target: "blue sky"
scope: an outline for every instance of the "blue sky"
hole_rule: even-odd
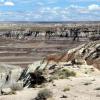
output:
[[[100,0],[0,0],[0,21],[100,21]]]

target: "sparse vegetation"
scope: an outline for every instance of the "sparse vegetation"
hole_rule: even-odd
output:
[[[42,89],[44,90],[40,90],[36,98],[34,99],[37,100],[47,100],[47,99],[52,97],[52,92],[48,89]]]
[[[91,82],[88,82],[84,83],[84,85],[88,85],[93,84]]]
[[[100,87],[96,87],[98,88],[95,88],[95,90],[100,90]]]
[[[73,71],[66,69],[61,69],[59,70],[58,70],[54,73],[51,75],[50,80],[54,80],[57,79],[55,80],[60,79],[67,79],[72,76],[73,77],[77,76],[75,75],[77,74]]]
[[[87,70],[86,72],[85,70],[85,74],[88,74]]]
[[[70,87],[65,87],[63,90],[64,92],[69,91],[70,91]]]
[[[59,98],[69,98],[65,95],[63,95]]]
[[[58,72],[59,78],[64,79],[62,78],[67,78],[71,76],[76,76],[76,73],[73,71],[71,71],[67,69],[62,69],[64,70],[61,70]]]
[[[100,97],[99,93],[98,95],[97,93],[96,97]]]
[[[94,72],[96,70],[94,68],[90,68],[90,71]]]

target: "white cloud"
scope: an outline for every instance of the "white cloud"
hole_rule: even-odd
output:
[[[68,7],[68,11],[73,12],[74,11],[76,13],[87,14],[91,13],[89,14],[94,13],[100,11],[100,5],[94,4],[90,4],[92,5],[84,6],[71,5]]]
[[[10,1],[8,1],[4,2],[4,5],[7,6],[14,6],[15,4],[14,3]]]
[[[89,8],[87,9],[92,10],[100,10],[100,6],[96,4],[93,4],[87,7]]]
[[[38,20],[45,21],[59,21],[64,20],[62,21],[73,20],[93,20],[91,19],[96,20],[100,20],[100,13],[99,15],[100,9],[100,5],[96,3],[88,3],[91,5],[85,6],[87,5],[83,6],[85,5],[82,6],[75,3],[76,4],[72,3],[70,5],[66,4],[65,5],[67,6],[55,5],[56,1],[57,2],[61,0],[46,0],[49,1],[50,2],[44,2],[45,0],[21,0],[20,2],[17,0],[0,0],[0,6],[14,6],[14,4],[17,8],[18,6],[19,2],[21,6],[23,2],[25,5],[26,9],[25,11],[22,9],[21,8],[13,11],[12,10],[8,12],[9,11],[0,12],[0,20],[4,18],[6,20],[25,20],[40,21]],[[26,6],[30,4],[32,4],[32,5],[33,8],[29,7],[28,9]],[[83,0],[79,0],[80,1],[85,1]],[[72,0],[74,1],[76,1],[74,0]],[[78,0],[76,0],[77,2]],[[33,4],[31,3],[35,3]],[[13,1],[15,2],[12,2]]]

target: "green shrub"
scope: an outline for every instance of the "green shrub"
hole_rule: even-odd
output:
[[[64,79],[62,78],[67,78],[71,76],[76,76],[76,73],[73,71],[71,71],[67,69],[62,69],[64,70],[61,70],[58,72],[59,78]]]
[[[60,69],[56,71],[54,71],[56,72],[52,74],[49,78],[49,82],[53,81],[52,80],[65,79],[69,79],[69,77],[74,76],[72,77],[76,76],[76,73],[73,71],[71,71],[67,69],[61,69],[63,70]]]

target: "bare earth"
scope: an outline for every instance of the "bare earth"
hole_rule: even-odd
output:
[[[74,68],[70,66],[68,66],[69,69],[74,70],[77,74],[77,76],[75,77],[71,77],[68,79],[64,79],[54,80],[53,84],[52,82],[44,84],[44,86],[40,88],[41,87],[37,88],[27,88],[29,89],[25,88],[25,89],[21,91],[17,91],[15,95],[11,95],[3,96],[0,97],[0,100],[31,100],[36,97],[38,92],[43,89],[46,88],[52,91],[53,93],[53,97],[47,100],[100,100],[100,90],[96,90],[96,88],[100,88],[100,72],[96,69],[94,69],[93,73],[91,70],[92,66],[82,65],[80,69],[76,68],[78,67],[76,65],[75,68]],[[65,88],[69,88],[69,90],[68,91],[64,91]],[[61,98],[64,96],[66,96],[66,98]],[[87,71],[87,74],[85,74],[85,71]]]

